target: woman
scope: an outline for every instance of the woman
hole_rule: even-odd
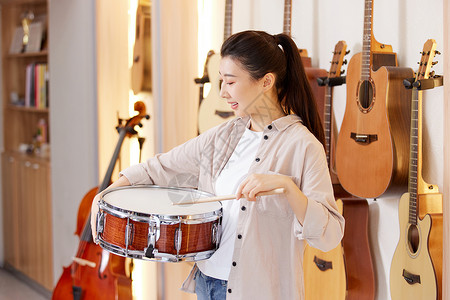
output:
[[[222,234],[219,248],[209,259],[198,262],[183,285],[183,290],[197,293],[199,299],[303,299],[303,282],[302,259],[305,240],[312,246],[325,251],[330,250],[337,246],[343,235],[344,219],[337,211],[323,146],[324,134],[317,110],[296,45],[289,36],[283,34],[273,35],[258,31],[246,31],[233,35],[224,42],[221,51],[222,58],[219,71],[222,80],[221,95],[235,112],[237,118],[214,128],[164,154],[159,154],[144,163],[130,167],[121,172],[121,176],[111,187],[124,185],[151,184],[167,186],[180,181],[175,178],[191,178],[182,185],[220,195],[236,193],[236,201],[223,201],[223,212]],[[271,190],[284,187],[285,193],[281,195],[255,197],[260,192]],[[95,216],[98,209],[94,200],[91,216]]]

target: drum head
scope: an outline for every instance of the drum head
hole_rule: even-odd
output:
[[[183,216],[202,215],[216,211],[221,209],[221,202],[215,202],[181,205],[172,205],[175,203],[189,202],[197,199],[214,196],[208,193],[192,189],[183,188],[161,187],[150,185],[144,186],[131,186],[115,188],[105,192],[102,196],[102,200],[109,206],[124,211],[147,215]]]

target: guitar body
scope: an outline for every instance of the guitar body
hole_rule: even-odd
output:
[[[419,236],[418,250],[411,251],[408,235],[408,229],[411,226],[408,221],[409,202],[410,198],[409,193],[404,193],[401,198],[399,205],[400,238],[392,260],[390,274],[390,290],[392,300],[401,299],[438,299],[438,284],[429,250],[429,239],[431,226],[434,221],[430,215],[425,215],[422,220],[418,220],[417,225]],[[408,283],[403,276],[404,270],[414,275],[420,276],[420,283]]]
[[[338,138],[336,150],[336,168],[341,185],[351,194],[364,198],[374,198],[380,196],[390,187],[400,187],[406,183],[408,178],[409,136],[410,105],[411,93],[403,87],[403,79],[413,77],[413,72],[410,68],[390,67],[381,67],[376,71],[371,70],[371,76],[373,87],[373,100],[369,109],[363,112],[358,101],[358,93],[360,93],[362,55],[358,53],[351,58],[347,72],[347,99],[345,112]]]
[[[219,54],[212,54],[208,59],[205,69],[206,69],[211,84],[211,88],[206,98],[201,101],[199,109],[198,124],[199,132],[200,134],[213,127],[230,120],[235,117],[234,113],[224,99],[220,97],[220,78],[219,74],[220,56]]]
[[[304,277],[305,297],[306,300],[326,299],[329,300],[344,300],[346,296],[346,277],[343,248],[341,242],[337,247],[330,251],[324,252],[318,249],[312,247],[307,244],[305,248],[303,262]],[[338,210],[342,215],[343,204],[341,200],[337,200]],[[326,281],[327,285],[323,285]]]

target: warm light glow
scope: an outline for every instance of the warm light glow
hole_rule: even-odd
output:
[[[135,40],[136,32],[136,13],[138,5],[138,0],[129,0],[128,17],[128,66],[131,71],[133,60],[133,52]],[[132,290],[133,300],[140,300],[145,299],[145,295],[143,295],[143,291],[145,276],[143,276],[143,267],[142,262],[138,260],[133,260],[132,280]],[[130,166],[139,162],[139,144],[136,138],[129,138],[130,148]],[[136,111],[134,109],[134,104],[138,99],[138,97],[134,95],[133,91],[130,88],[129,93],[129,115],[132,116],[136,115]]]
[[[213,8],[213,0],[198,0],[198,73],[199,77],[202,77],[204,68],[205,61],[207,57],[208,52],[213,49],[212,44],[212,38]]]
[[[138,0],[129,0],[128,19],[128,66],[131,70],[131,68],[133,64],[133,52],[136,35],[136,15],[138,4]]]
[[[198,0],[198,75],[200,79],[203,76],[205,64],[208,52],[213,49],[212,43],[213,25],[213,0]],[[211,87],[209,83],[205,83],[203,93],[206,96],[209,92]]]

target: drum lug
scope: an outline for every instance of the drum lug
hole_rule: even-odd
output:
[[[156,243],[158,240],[160,236],[160,219],[154,216],[151,219],[149,223],[148,232],[148,236],[147,241],[148,247],[144,248],[145,254],[146,257],[151,258],[155,258],[154,254],[156,254],[158,250],[156,248]]]
[[[127,219],[126,232],[125,236],[125,240],[126,250],[128,254],[128,249],[130,245],[132,245],[134,238],[134,225],[131,223],[128,222],[131,220]]]
[[[174,240],[174,247],[177,252],[178,253],[181,248],[182,236],[182,232],[181,228],[177,228],[175,229]]]
[[[104,215],[103,211],[99,211],[97,214],[97,223],[96,227],[97,235],[102,234],[104,230]]]
[[[213,224],[211,230],[212,233],[211,234],[212,243],[215,244],[215,245],[217,249],[220,241],[220,233],[221,227],[217,222]]]

